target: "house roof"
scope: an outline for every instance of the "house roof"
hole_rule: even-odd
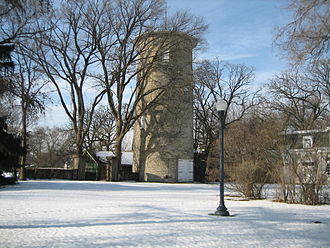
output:
[[[133,163],[133,152],[131,151],[123,151],[122,154],[121,163],[127,165],[132,165]],[[109,151],[100,151],[96,152],[96,155],[101,162],[107,162],[107,157],[111,157],[115,156],[113,152]]]

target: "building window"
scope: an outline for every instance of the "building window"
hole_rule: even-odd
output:
[[[145,117],[143,114],[140,118],[140,129],[144,129],[143,130],[145,129]]]
[[[162,55],[162,62],[164,62],[168,63],[170,60],[170,51],[169,50],[165,50],[163,54]]]
[[[303,148],[312,148],[313,146],[313,136],[303,136]]]

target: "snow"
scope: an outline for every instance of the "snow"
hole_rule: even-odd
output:
[[[267,200],[242,201],[226,199],[225,203],[232,217],[212,216],[208,214],[215,211],[219,201],[219,189],[217,185],[207,184],[174,184],[119,182],[101,182],[50,180],[22,181],[17,185],[0,188],[0,247],[135,247],[318,247],[330,247],[330,205],[312,206],[278,203]]]
[[[123,151],[122,154],[121,163],[125,165],[132,165],[133,163],[133,152],[131,151]],[[103,163],[107,162],[107,157],[111,157],[114,156],[114,153],[110,151],[98,151],[97,150],[96,155]]]
[[[13,178],[14,177],[14,173],[12,172],[2,172],[4,173],[0,174],[1,177],[1,175],[5,178]]]

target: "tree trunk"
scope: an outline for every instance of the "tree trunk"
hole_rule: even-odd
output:
[[[85,178],[85,159],[83,155],[84,154],[75,154],[71,157],[73,157],[73,167],[76,171],[77,169],[77,179],[80,180],[84,180]]]
[[[76,151],[74,155],[73,156],[73,163],[74,169],[78,170],[77,176],[79,181],[80,180],[84,180],[85,178],[85,159],[83,155],[83,143],[84,139],[83,128],[83,114],[79,113],[79,119],[77,123],[75,125],[75,137]],[[82,103],[81,99],[78,100],[79,104],[77,105],[82,105]]]
[[[115,171],[113,180],[116,181],[120,180],[120,171],[121,167],[122,149],[122,138],[120,134],[119,136],[117,132],[117,135],[115,149],[115,155],[117,159],[117,167],[119,168],[113,168]]]
[[[27,134],[26,136],[27,130],[27,119],[26,121],[27,115],[27,111],[24,105],[24,103],[21,104],[22,108],[22,120],[21,139],[21,147],[25,150],[21,156],[20,163],[21,166],[19,179],[22,180],[26,180],[26,166],[25,168],[26,162],[26,158],[27,140]]]
[[[19,175],[19,179],[22,180],[26,180],[26,170],[25,166],[21,166]]]

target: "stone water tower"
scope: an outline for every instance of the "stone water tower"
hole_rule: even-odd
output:
[[[192,66],[192,49],[196,46],[197,42],[194,38],[184,33],[178,32],[160,31],[143,34],[139,39],[140,57],[140,67],[142,71],[139,76],[140,80],[145,80],[146,84],[139,89],[139,94],[148,92],[147,96],[140,100],[137,113],[141,115],[134,128],[133,151],[133,172],[138,172],[141,181],[167,182],[186,182],[193,181],[193,89]]]

